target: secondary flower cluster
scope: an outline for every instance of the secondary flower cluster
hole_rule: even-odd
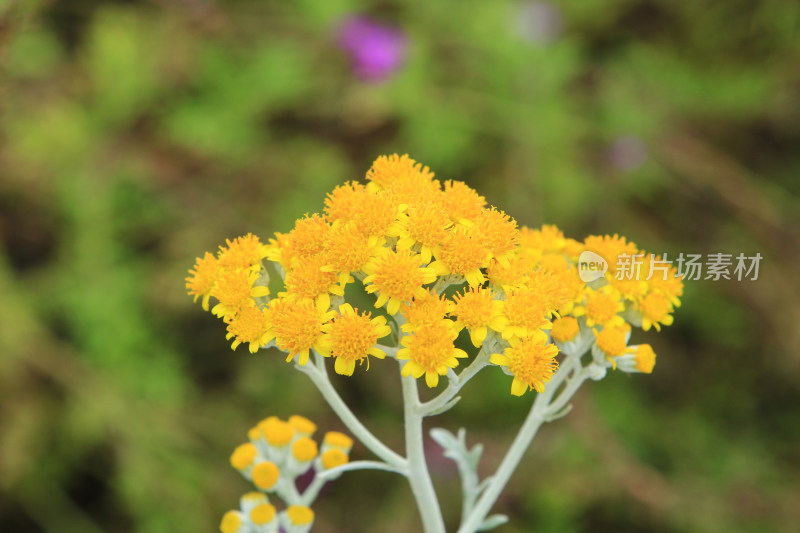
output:
[[[240,499],[240,509],[229,511],[224,515],[220,527],[221,533],[277,533],[280,528],[288,533],[307,533],[313,524],[314,514],[309,506],[322,484],[313,482],[302,495],[298,492],[296,479],[313,468],[317,481],[321,474],[349,462],[349,453],[353,443],[352,439],[343,433],[332,431],[324,435],[321,447],[311,437],[317,428],[313,422],[299,415],[293,415],[286,421],[273,416],[264,419],[248,431],[248,442],[236,447],[229,461],[242,475],[253,483],[257,491],[247,493]],[[286,509],[279,513],[274,505],[270,503],[266,493],[278,495],[287,505]]]
[[[470,342],[513,377],[511,392],[518,396],[531,389],[541,392],[557,368],[556,354],[591,347],[598,363],[626,371],[651,372],[656,358],[649,345],[628,346],[632,325],[646,330],[670,324],[684,286],[674,270],[644,279],[614,279],[618,255],[642,253],[635,244],[618,235],[591,236],[582,241],[567,238],[553,225],[537,229],[521,228],[504,212],[488,206],[485,199],[461,181],[438,181],[430,170],[407,156],[380,156],[366,174],[366,184],[352,181],[335,188],[325,199],[323,213],[302,217],[288,233],[278,233],[265,244],[252,234],[229,241],[217,253],[199,258],[187,281],[187,290],[208,309],[210,297],[219,302],[210,310],[226,322],[233,349],[245,342],[252,352],[273,345],[287,353],[287,360],[306,365],[312,350],[334,359],[337,374],[352,375],[358,362],[368,368],[370,356],[383,360],[387,353],[403,362],[402,375],[425,379],[430,388],[468,356]],[[585,284],[578,273],[579,254],[588,250],[602,256],[609,265],[604,277]],[[374,313],[352,306],[358,286],[374,298]],[[273,285],[274,298],[269,296],[270,271],[282,279]],[[645,263],[660,260],[657,256],[645,255]],[[456,340],[465,331],[464,341]]]

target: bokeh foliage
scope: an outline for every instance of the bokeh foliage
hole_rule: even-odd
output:
[[[196,256],[235,235],[288,230],[294,218],[321,208],[324,194],[345,179],[358,179],[379,153],[407,152],[445,178],[463,179],[524,224],[556,223],[572,236],[618,231],[652,252],[763,254],[759,281],[689,282],[675,325],[650,340],[660,357],[653,376],[613,376],[578,395],[571,415],[544,429],[498,507],[514,518],[502,531],[792,531],[800,520],[800,426],[797,422],[800,396],[800,278],[800,5],[777,1],[573,0],[550,4],[561,13],[563,29],[554,41],[533,40],[520,15],[521,1],[396,2],[225,0],[0,0],[0,530],[55,533],[215,531],[220,516],[248,487],[227,464],[227,456],[252,424],[264,416],[301,413],[328,429],[342,429],[310,384],[272,353],[230,352],[222,325],[190,303],[182,279]],[[381,473],[347,474],[325,493],[317,510],[317,531],[415,531],[418,525],[408,488]],[[406,66],[385,84],[367,84],[355,78],[335,39],[341,17],[358,11],[401,26],[410,39]],[[469,439],[486,443],[486,472],[497,463],[530,402],[509,397],[505,378],[498,372],[481,375],[442,424],[469,427]],[[379,366],[337,384],[379,435],[399,446],[398,384],[391,370]],[[450,524],[459,516],[455,470],[431,444],[435,472]],[[634,140],[642,154],[615,153],[621,139]]]

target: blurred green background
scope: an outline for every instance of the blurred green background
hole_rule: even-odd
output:
[[[653,376],[615,374],[580,391],[571,415],[544,428],[496,508],[513,519],[501,532],[797,532],[800,512],[800,3],[785,1],[574,0],[550,4],[501,1],[398,2],[231,0],[0,0],[0,531],[56,533],[216,531],[220,517],[250,487],[228,464],[228,456],[254,423],[268,415],[304,414],[326,429],[343,429],[312,386],[272,351],[251,356],[243,348],[231,353],[222,324],[186,297],[183,280],[195,257],[236,235],[287,231],[296,217],[321,209],[324,194],[345,179],[360,179],[377,154],[408,153],[446,179],[462,179],[525,225],[556,224],[572,237],[618,231],[652,252],[763,254],[758,281],[690,281],[673,327],[639,336],[660,354]],[[318,532],[417,532],[419,525],[410,491],[399,477],[362,472],[347,474],[327,489],[316,505]],[[510,397],[508,377],[487,371],[468,387],[462,404],[435,422],[452,430],[465,424],[470,442],[485,442],[484,474],[496,465],[533,399]],[[409,43],[404,67],[380,84],[359,80],[335,39],[342,18],[359,12],[403,29]],[[391,364],[339,383],[342,393],[388,442],[400,449],[399,385]],[[460,514],[457,471],[431,444],[432,467],[451,528]],[[359,445],[352,457],[370,458]]]

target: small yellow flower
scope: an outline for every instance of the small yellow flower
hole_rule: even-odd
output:
[[[286,291],[280,295],[285,295],[287,299],[311,300],[321,308],[327,310],[330,306],[330,294],[344,296],[344,287],[338,283],[337,274],[331,271],[324,271],[323,268],[329,260],[321,254],[311,256],[304,256],[296,258],[291,268],[286,272],[285,283]]]
[[[563,232],[554,225],[544,225],[539,229],[534,229],[523,227],[520,231],[520,248],[528,250],[535,250],[545,254],[549,253],[560,252],[564,249],[566,242]]]
[[[377,256],[386,251],[383,245],[386,239],[377,236],[367,237],[357,229],[355,223],[344,223],[337,221],[333,225],[324,246],[322,271],[338,273],[339,284],[343,286],[353,280],[349,273],[361,271],[370,259]]]
[[[356,364],[366,362],[368,368],[370,355],[380,359],[384,359],[387,353],[376,347],[377,339],[385,337],[391,333],[391,329],[387,326],[386,319],[382,316],[371,318],[369,313],[358,314],[356,310],[349,304],[342,304],[339,308],[339,316],[334,317],[330,322],[322,326],[324,335],[318,344],[323,355],[335,357],[335,369],[336,373],[349,376],[353,374]]]
[[[303,366],[308,362],[310,349],[319,347],[318,343],[323,335],[322,326],[335,314],[306,301],[275,299],[270,302],[269,312],[272,322],[277,345],[280,350],[288,352],[287,363],[297,356],[299,365]]]
[[[297,526],[305,526],[311,524],[314,520],[314,512],[309,507],[305,506],[292,505],[287,508],[286,513],[292,525]]]
[[[300,437],[292,443],[292,455],[298,462],[302,463],[309,462],[318,456],[318,448],[316,442],[312,439],[308,437]]]
[[[434,175],[427,166],[423,166],[406,155],[400,156],[395,154],[388,156],[379,156],[365,176],[371,182],[367,185],[367,189],[372,191],[387,190],[398,203],[410,205],[428,201],[438,196],[441,191],[439,182],[433,179]]]
[[[440,375],[446,375],[449,368],[454,368],[458,366],[458,358],[466,358],[467,354],[462,350],[454,347],[454,341],[457,336],[457,332],[452,322],[446,320],[436,323],[423,325],[414,330],[413,334],[403,337],[401,341],[403,348],[398,351],[397,360],[408,360],[401,370],[401,374],[405,377],[412,375],[415,379],[425,375],[427,385],[432,388],[437,386]]]
[[[289,268],[296,257],[312,256],[322,252],[330,227],[325,218],[318,214],[312,214],[296,221],[295,226],[288,234],[276,234],[276,239],[271,239],[267,249],[267,256],[269,260],[278,262],[285,268]]]
[[[516,396],[520,396],[532,388],[541,394],[545,389],[545,383],[550,381],[553,375],[558,368],[558,363],[555,359],[559,349],[553,344],[547,344],[547,335],[540,331],[536,331],[530,336],[521,341],[514,339],[512,345],[506,348],[502,354],[496,353],[491,355],[490,361],[494,364],[507,368],[514,376],[511,387],[511,393]]]
[[[269,524],[275,520],[277,514],[276,509],[272,504],[266,503],[261,503],[251,509],[249,515],[251,521],[257,526],[261,526]]]
[[[638,309],[642,316],[642,329],[647,332],[652,326],[659,332],[662,325],[670,326],[673,322],[673,317],[670,313],[672,312],[672,305],[664,294],[660,292],[649,292],[639,304]]]
[[[507,263],[510,253],[516,249],[519,238],[519,231],[517,227],[517,222],[502,211],[492,208],[490,209],[483,209],[475,221],[475,231],[489,251],[492,257],[502,264]]]
[[[554,340],[560,342],[568,342],[576,338],[580,330],[577,319],[571,316],[563,316],[563,317],[555,319],[552,324],[551,335]]]
[[[317,427],[312,421],[302,416],[298,415],[293,415],[289,417],[288,422],[295,430],[299,435],[306,436],[310,436],[316,431]]]
[[[638,345],[634,351],[634,355],[637,369],[643,373],[652,373],[655,364],[656,356],[652,348],[649,344],[641,344],[643,345]]]
[[[267,256],[267,247],[261,242],[257,236],[248,233],[247,235],[239,237],[233,240],[226,239],[226,246],[220,246],[219,257],[219,263],[221,267],[227,270],[238,270],[242,269],[259,271],[261,260]]]
[[[242,513],[238,511],[231,511],[226,512],[223,516],[220,526],[220,533],[238,533],[243,524],[242,517]]]
[[[270,329],[269,315],[261,308],[256,306],[242,308],[237,314],[223,318],[228,325],[226,339],[234,339],[231,346],[234,351],[241,343],[249,343],[249,352],[256,353],[262,345],[267,344],[272,337]]]
[[[474,190],[464,183],[460,181],[447,180],[444,184],[444,189],[441,202],[451,221],[455,223],[465,220],[473,220],[480,215],[486,204],[485,198],[481,196]]]
[[[537,258],[512,254],[502,263],[496,260],[490,261],[487,271],[487,276],[490,284],[494,289],[499,291],[508,292],[526,285],[530,274],[535,268]]]
[[[353,439],[344,433],[336,431],[328,431],[323,438],[323,448],[337,448],[341,450],[345,453],[349,453],[354,443]]]
[[[435,253],[447,237],[447,229],[451,224],[447,215],[440,205],[430,202],[411,207],[403,213],[399,215],[397,221],[388,231],[388,236],[397,237],[396,250],[407,250],[411,249],[418,250],[424,263],[429,263]]]
[[[366,292],[371,293],[379,292],[375,305],[380,308],[388,302],[387,311],[390,315],[394,315],[399,309],[402,303],[411,301],[415,296],[424,297],[426,291],[422,286],[436,281],[436,274],[432,268],[422,266],[422,260],[420,255],[407,251],[389,252],[372,260],[365,266],[364,271],[369,275],[363,280]]]
[[[403,210],[386,191],[371,192],[362,185],[355,182],[350,182],[335,189],[328,196],[325,203],[326,211],[331,221],[353,222],[358,230],[365,236],[383,237],[390,226],[394,223],[398,212]]]
[[[261,490],[270,490],[275,487],[280,477],[280,470],[276,464],[270,461],[263,461],[254,466],[251,474],[254,485]]]
[[[243,470],[251,466],[257,454],[257,450],[253,444],[248,442],[238,446],[231,455],[230,462],[233,467],[238,470]]]
[[[637,246],[632,242],[627,242],[625,238],[616,234],[612,236],[607,235],[599,236],[594,235],[587,237],[584,241],[585,249],[596,253],[606,260],[608,264],[608,272],[612,275],[616,274],[618,260],[620,255],[633,256],[639,253]]]
[[[550,323],[546,316],[548,312],[547,302],[543,296],[537,292],[526,287],[511,291],[507,294],[503,310],[506,320],[506,324],[501,333],[503,338],[509,340],[515,338],[521,339],[529,337],[539,330],[550,328]]]
[[[216,257],[207,251],[203,258],[197,258],[194,268],[189,271],[190,276],[186,278],[186,286],[189,295],[194,295],[193,301],[197,301],[198,297],[202,297],[202,306],[204,310],[209,311],[209,299],[216,285],[222,270]]]
[[[288,422],[281,420],[278,417],[272,416],[261,421],[257,426],[260,433],[264,438],[267,443],[271,446],[280,448],[289,444],[294,436],[294,428]]]
[[[212,314],[219,317],[231,317],[243,309],[256,305],[254,298],[262,297],[269,294],[269,288],[262,286],[254,286],[259,274],[243,270],[227,271],[222,273],[211,295],[220,302],[211,309]]]
[[[331,448],[324,451],[320,457],[322,465],[325,469],[331,469],[348,463],[349,461],[347,454],[338,448]]]
[[[558,310],[570,303],[569,289],[562,281],[561,276],[555,275],[548,271],[543,269],[537,269],[531,273],[525,283],[526,289],[537,293],[544,303],[546,315],[549,317]]]
[[[468,227],[463,225],[456,225],[448,234],[441,247],[436,259],[430,266],[438,275],[443,276],[453,273],[463,277],[470,286],[479,286],[486,280],[481,268],[488,266],[491,253],[479,234]]]
[[[473,287],[453,297],[455,302],[453,314],[456,318],[456,323],[459,328],[464,327],[468,328],[473,345],[479,348],[485,339],[489,328],[501,333],[507,325],[507,320],[503,314],[503,302],[498,300],[494,299],[494,293],[489,289]]]
[[[586,289],[586,304],[575,306],[573,313],[576,316],[585,316],[587,326],[592,327],[596,325],[604,326],[620,326],[624,322],[623,318],[619,315],[624,309],[624,305],[618,292],[610,286],[605,286],[598,290]]]
[[[596,346],[606,355],[609,360],[613,362],[613,358],[624,355],[627,351],[627,342],[630,331],[630,326],[626,323],[621,326],[609,326],[605,327],[600,331],[594,330]]]
[[[652,270],[652,275],[647,282],[650,291],[660,293],[664,295],[673,307],[680,307],[680,298],[683,294],[684,285],[681,277],[677,275],[677,269],[669,263],[665,272],[661,269],[661,265],[653,265]],[[645,278],[650,275],[651,266],[651,262],[656,261],[661,261],[661,257],[657,255],[648,254],[644,259],[641,272]]]
[[[404,331],[408,332],[424,324],[437,323],[445,319],[452,309],[453,303],[442,296],[438,296],[431,291],[425,291],[424,296],[415,296],[412,302],[403,304],[401,313],[407,322],[400,328]]]

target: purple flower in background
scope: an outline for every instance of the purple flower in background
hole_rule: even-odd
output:
[[[343,22],[339,31],[339,44],[351,57],[355,74],[365,80],[377,82],[385,80],[400,68],[404,60],[407,43],[405,35],[400,28],[385,26],[364,15],[354,15]]]
[[[563,29],[563,16],[559,8],[552,4],[545,2],[529,2],[520,6],[515,16],[517,28],[519,35],[529,42],[545,45],[555,42],[561,36]]]
[[[624,135],[615,139],[609,150],[608,156],[611,163],[616,167],[625,171],[632,171],[637,169],[643,165],[647,159],[647,148],[645,144],[639,137],[631,135]]]

